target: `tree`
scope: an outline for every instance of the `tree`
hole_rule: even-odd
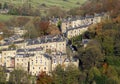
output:
[[[12,44],[7,48],[9,49],[13,50],[11,49],[16,49],[18,47],[14,44]]]
[[[2,9],[2,3],[0,3],[0,9]]]
[[[53,17],[53,16],[56,17],[65,17],[66,15],[66,11],[64,10],[59,7],[55,7],[57,6],[49,8],[48,12],[48,16]],[[54,11],[54,12],[53,13],[53,11]]]
[[[38,31],[35,27],[32,20],[28,22],[25,26],[25,29],[28,31],[22,36],[25,38],[29,38],[27,39],[33,38],[35,38],[41,35],[39,33],[42,31]]]
[[[65,80],[66,74],[64,70],[61,65],[58,65],[52,73],[54,81],[55,84],[66,84],[66,78]]]
[[[88,81],[87,82],[91,83],[95,82],[93,83],[100,84],[105,84],[104,79],[105,81],[104,77],[100,71],[97,67],[91,67],[91,68],[88,73]]]
[[[75,52],[73,53],[71,48],[67,46],[66,47],[66,53],[68,58],[70,58],[74,56],[75,56],[76,53]]]
[[[47,21],[42,21],[39,23],[39,27],[38,31],[42,31],[44,35],[47,35],[49,33],[47,31],[50,23]]]
[[[17,25],[18,27],[22,27],[26,25],[30,20],[30,18],[24,17],[17,17],[16,19]]]
[[[6,75],[4,67],[1,67],[0,65],[0,84],[5,84],[6,80]]]
[[[50,77],[50,76],[45,73],[47,72],[42,72],[38,75],[37,80],[37,84],[52,84],[52,77]]]
[[[107,70],[107,73],[106,74],[108,78],[107,83],[112,84],[119,84],[120,80],[119,79],[118,74],[114,67],[113,66],[109,66]]]
[[[81,8],[83,11],[84,9],[86,14],[91,14],[105,12],[109,12],[112,17],[115,17],[120,14],[118,11],[120,10],[120,5],[117,3],[120,3],[120,0],[89,0],[84,4],[83,5]]]
[[[83,10],[79,7],[75,7],[77,8],[73,8],[68,11],[68,14],[71,15],[76,16],[74,15],[79,15],[84,16],[85,14],[85,10]]]
[[[78,56],[80,60],[81,64],[81,66],[80,64],[81,69],[86,70],[88,70],[92,67],[97,66],[95,67],[100,67],[101,65],[101,61],[103,61],[104,57],[101,51],[101,49],[99,43],[95,41],[91,41],[87,46],[86,48],[81,50],[81,49],[78,50],[78,54],[79,52]]]
[[[113,42],[114,44],[113,38],[105,36],[104,39],[104,43],[103,41],[102,46],[106,56],[112,56],[114,52],[114,47]]]
[[[10,73],[9,83],[12,84],[31,84],[31,79],[30,81],[31,76],[25,71],[21,69],[17,68],[19,69],[16,69]]]
[[[66,81],[66,84],[79,84],[79,78],[80,74],[81,74],[79,69],[73,64],[69,64],[67,67],[66,69],[65,67],[66,79],[65,77]]]
[[[33,18],[33,25],[36,27],[34,28],[39,28],[39,24],[41,20],[41,18],[40,17],[37,17]]]
[[[14,32],[10,31],[10,28],[9,30],[5,23],[1,22],[0,23],[0,32],[3,32],[2,37],[5,38],[3,37],[8,37],[14,34]]]
[[[60,34],[60,32],[57,26],[51,24],[50,26],[49,24],[48,31],[47,29],[48,34],[52,35],[56,35]]]
[[[115,46],[114,47],[114,55],[116,56],[120,56],[120,42],[116,42]]]
[[[3,6],[3,9],[8,9],[8,4],[5,2]]]
[[[75,65],[71,64],[70,64],[65,68],[64,68],[60,65],[59,64],[53,72],[53,76],[54,82],[56,84],[79,84],[79,80],[80,74],[81,74],[79,70]]]
[[[0,42],[3,38],[0,34]]]

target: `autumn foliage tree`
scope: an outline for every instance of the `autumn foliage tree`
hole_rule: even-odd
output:
[[[50,23],[47,21],[41,21],[39,24],[39,29],[38,30],[43,32],[44,36],[45,35],[49,33],[47,31]]]
[[[8,37],[14,34],[11,30],[10,32],[10,28],[9,30],[5,23],[1,22],[0,23],[0,32],[4,32],[3,33],[1,36],[1,38],[6,37]]]
[[[49,21],[41,21],[38,19],[36,19],[36,21],[35,19],[33,23],[36,28],[37,32],[38,30],[39,36],[44,35],[53,35],[60,34],[59,28],[56,26],[52,24],[51,25]]]
[[[52,84],[52,79],[49,75],[45,74],[47,73],[43,71],[38,75],[37,80],[37,84]]]
[[[56,35],[60,34],[60,30],[59,29],[56,25],[50,24],[48,29],[48,33],[51,35]]]
[[[65,17],[67,15],[66,11],[59,7],[55,7],[57,6],[49,8],[48,12],[48,16],[53,17],[53,16],[56,17]]]
[[[105,12],[109,12],[110,13],[112,17],[116,17],[116,13],[117,15],[120,14],[119,9],[120,11],[120,3],[119,5],[120,1],[120,0],[90,0],[86,2],[81,8],[83,11],[84,9],[86,14],[91,14]]]
[[[30,22],[30,18],[24,17],[17,17],[16,19],[16,23],[18,27],[22,27],[23,26],[27,23],[28,23],[29,20]]]

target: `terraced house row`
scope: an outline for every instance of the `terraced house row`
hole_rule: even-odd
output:
[[[40,38],[32,39],[25,40],[23,39],[19,39],[19,38],[15,40],[14,37],[12,41],[11,42],[11,38],[4,40],[4,42],[0,44],[0,49],[4,50],[2,49],[8,49],[11,44],[15,44],[14,45],[18,47],[16,48],[31,48],[42,47],[46,50],[48,50],[57,51],[66,52],[66,40],[60,35],[55,35],[53,36],[45,36]]]
[[[101,21],[109,18],[109,16],[107,14],[103,13],[99,14],[95,14],[94,16],[90,16],[88,15],[85,17],[78,17],[80,16],[70,18],[58,19],[55,18],[50,20],[51,25],[52,24],[56,24],[60,21],[61,21],[61,25],[60,29],[62,33],[61,35],[50,35],[36,38],[32,39],[23,39],[21,36],[26,32],[28,32],[25,30],[17,27],[13,30],[17,33],[11,37],[3,39],[0,43],[0,50],[2,50],[2,52],[0,54],[0,64],[1,66],[5,66],[7,69],[7,70],[11,71],[17,68],[21,67],[30,74],[33,75],[37,75],[42,71],[44,71],[49,74],[56,68],[56,66],[60,64],[61,65],[64,67],[65,67],[72,63],[78,67],[79,67],[79,61],[78,59],[73,57],[74,56],[68,57],[67,54],[66,50],[68,39],[81,34],[88,30],[88,27],[97,23],[101,22]],[[20,30],[20,32],[17,31]],[[72,47],[72,45],[69,46]],[[74,50],[73,48],[72,50]]]
[[[50,20],[51,24],[56,24],[56,26],[59,21],[61,22],[61,26],[60,29],[63,34],[66,34],[64,35],[68,38],[71,38],[75,36],[77,36],[83,33],[88,30],[88,27],[92,25],[100,22],[106,19],[109,19],[109,15],[105,13],[101,13],[101,14],[87,15],[84,17],[79,16],[73,17],[63,18],[65,19],[53,18],[54,19]]]
[[[2,62],[2,66],[5,66],[7,70],[11,71],[15,69],[16,68],[23,68],[23,70],[24,70],[31,74],[31,75],[35,75],[37,76],[41,71],[45,71],[48,75],[49,74],[55,69],[57,65],[61,65],[65,68],[66,67],[70,64],[73,64],[77,66],[77,68],[79,64],[79,60],[76,58],[68,58],[66,53],[60,52],[59,52],[45,53],[47,52],[43,49],[45,48],[39,47],[37,48],[22,49],[12,50],[6,50],[2,51],[2,57],[0,59],[1,64]]]
[[[56,68],[56,66],[60,64],[61,65],[65,67],[71,63],[74,63],[78,68],[78,63],[79,63],[77,59],[75,58],[70,58],[68,59],[66,52],[66,42],[65,38],[64,38],[60,35],[50,36],[46,36],[39,38],[24,40],[25,39],[20,39],[20,37],[19,35],[15,35],[9,38],[4,39],[4,41],[0,46],[0,47],[2,50],[1,56],[0,59],[0,63],[1,65],[6,67],[7,69],[7,70],[11,71],[15,69],[15,68],[22,67],[24,70],[33,75],[37,75],[42,71],[44,71],[49,74]],[[15,45],[17,47],[15,48],[10,48],[11,44]]]

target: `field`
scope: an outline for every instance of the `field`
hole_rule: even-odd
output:
[[[12,18],[14,16],[10,15],[4,15],[0,14],[0,21],[6,21]]]
[[[45,4],[46,7],[54,6],[58,6],[63,8],[68,9],[79,6],[85,2],[87,0],[0,0],[0,2],[4,3],[5,2],[15,4],[17,7],[17,5],[21,5],[25,3],[32,3],[30,4],[34,7],[38,7],[37,8],[41,6],[43,4]]]
[[[47,9],[53,6],[58,6],[66,10],[68,10],[75,7],[78,7],[86,1],[87,0],[0,0],[0,3],[4,4],[5,2],[9,4],[12,4],[17,7],[24,5],[22,4],[30,3],[33,8],[39,8],[41,12],[42,15],[44,15],[44,10],[48,11],[45,9]],[[14,17],[15,17],[17,16],[8,15],[4,15],[0,14],[0,21],[6,21]]]
[[[8,21],[9,20],[13,18],[22,17],[27,17],[31,19],[35,18],[31,16],[24,16],[12,15],[4,15],[0,14],[0,22]]]

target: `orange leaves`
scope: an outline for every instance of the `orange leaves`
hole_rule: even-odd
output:
[[[108,64],[105,62],[103,65],[103,73],[105,74],[106,73],[108,68]]]
[[[95,31],[97,35],[101,34],[102,32],[103,24],[101,23],[97,23],[99,24],[95,25]]]
[[[56,27],[58,26],[53,25],[49,25],[48,33],[52,35],[56,35],[60,34],[60,32],[58,28]]]
[[[38,31],[41,32],[45,33],[44,34],[44,35],[48,34],[53,35],[60,34],[60,32],[58,28],[56,27],[58,26],[53,25],[49,25],[51,24],[47,21],[40,21],[36,23],[36,22],[33,23],[38,25],[36,26]]]
[[[120,23],[120,15],[118,16],[114,19],[112,20],[116,23]]]
[[[39,24],[40,30],[43,30],[44,31],[48,29],[50,23],[47,21],[41,21]]]
[[[2,36],[0,36],[0,40],[4,39],[2,37]]]
[[[15,20],[17,21],[17,26],[24,26],[30,19],[31,18],[23,17],[19,17]]]
[[[83,10],[85,10],[86,14],[91,14],[105,12],[110,12],[112,15],[119,13],[120,9],[120,3],[119,5],[120,1],[120,0],[90,0],[92,1],[87,1],[87,3],[85,3],[82,7]],[[112,13],[113,13],[114,14],[112,14]]]
[[[4,23],[0,22],[0,29],[4,29],[2,28],[6,25]]]
[[[38,76],[37,80],[37,84],[51,84],[52,83],[52,79],[48,74],[47,76],[46,72],[42,71]]]

